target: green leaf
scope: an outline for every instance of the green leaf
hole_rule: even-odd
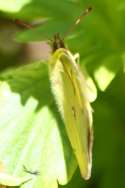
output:
[[[26,32],[23,32],[19,35],[17,35],[16,40],[19,42],[27,42],[31,40],[34,41],[39,41],[48,40],[46,41],[53,39],[53,36],[58,33],[61,35],[65,35],[63,34],[66,33],[68,26],[69,28],[70,22],[60,22],[60,20],[55,20],[52,19],[45,21],[46,22],[42,24],[44,25],[37,27],[39,28],[34,28]]]
[[[114,56],[110,56],[106,58],[105,58],[101,65],[96,68],[94,72],[94,77],[97,83],[100,90],[105,91],[105,89],[107,89],[111,82],[114,78],[116,74],[120,69],[122,66],[121,60],[119,56],[117,55],[112,55]]]
[[[93,10],[90,15],[82,20],[78,26],[70,33],[65,38],[65,34],[69,31],[73,24],[75,19],[79,16],[88,5],[88,0],[83,3],[80,0],[76,2],[67,1],[61,2],[61,5],[56,4],[55,1],[51,4],[44,1],[42,8],[44,11],[40,14],[44,17],[49,18],[46,22],[37,28],[30,31],[26,31],[19,35],[18,35],[17,39],[22,42],[40,40],[48,40],[52,39],[53,35],[56,33],[60,33],[65,39],[68,44],[69,49],[75,52],[80,52],[81,63],[86,63],[86,66],[90,73],[95,77],[95,73],[96,69],[103,69],[104,63],[106,61],[115,66],[117,65],[117,70],[112,68],[112,73],[108,80],[103,81],[99,84],[97,80],[99,80],[96,75],[96,80],[98,85],[100,89],[104,91],[115,77],[116,74],[123,62],[121,57],[122,57],[124,53],[125,44],[124,23],[125,16],[124,11],[124,1],[122,0],[112,3],[108,1],[103,2],[99,2],[98,0],[91,2],[92,6],[93,6]],[[72,9],[73,14],[69,14]],[[50,4],[51,6],[51,12],[50,9]],[[43,13],[46,12],[46,14]]]
[[[18,177],[10,175],[6,173],[0,173],[0,185],[12,187],[13,186],[20,186],[25,183],[31,180],[33,178],[31,177],[27,177],[29,176],[25,177]]]
[[[48,74],[47,65],[42,63],[37,63],[29,65],[14,70],[10,70],[0,75],[2,81],[0,83],[0,114],[1,118],[0,125],[0,136],[1,140],[0,145],[0,161],[5,162],[9,174],[16,176],[25,176],[26,174],[23,169],[23,165],[32,170],[38,170],[41,174],[32,180],[23,185],[25,187],[29,187],[29,183],[31,187],[57,188],[57,179],[60,184],[66,184],[71,178],[77,166],[70,144],[66,135],[64,126],[61,120],[57,110],[54,104],[53,98],[51,94],[49,82],[48,78]]]
[[[0,10],[6,12],[16,12],[20,11],[23,6],[31,2],[33,0],[9,0],[3,1],[1,0],[0,3]]]
[[[116,1],[112,0],[104,0],[106,1],[94,0],[90,1],[86,0],[66,0],[60,1],[32,0],[32,2],[23,7],[20,11],[13,14],[9,14],[10,19],[17,18],[31,23],[40,19],[45,19],[48,21],[31,31],[26,31],[18,36],[21,41],[50,40],[54,33],[58,31],[64,36],[65,31],[71,27],[76,17],[80,15],[83,10],[90,4],[93,6],[93,10],[91,14],[81,21],[79,25],[65,38],[68,48],[73,54],[77,52],[80,54],[80,63],[87,68],[87,70],[95,82],[98,90],[98,99],[93,103],[94,127],[94,147],[93,162],[92,177],[89,181],[84,183],[80,177],[80,175],[77,171],[69,183],[65,185],[60,185],[61,188],[88,188],[92,187],[105,188],[112,188],[125,187],[125,183],[124,179],[125,173],[125,134],[125,63],[125,26],[124,22],[125,18],[125,1],[123,0]],[[40,85],[36,93],[31,91],[30,90],[31,96],[36,96],[34,101],[38,101],[39,96],[44,95],[44,100],[40,99],[40,103],[47,104],[47,100],[54,99],[51,97],[47,99],[48,91],[45,87],[44,80]],[[20,102],[25,110],[28,98],[27,92],[24,94],[22,85],[13,91],[12,90],[9,83],[10,91],[14,94],[18,94],[21,98]],[[7,159],[8,174],[13,174],[13,169],[15,169],[18,162],[18,160],[12,161],[12,167]],[[61,123],[59,115],[54,105],[51,110],[60,123],[61,127],[59,130],[63,132],[64,125]],[[37,160],[36,160],[33,167],[29,164],[26,163],[26,167],[31,170],[39,170],[38,166],[35,166]],[[11,83],[16,88],[19,82],[19,76],[16,76]],[[19,164],[20,172],[14,174],[21,177],[26,175],[23,170],[21,165]],[[32,187],[36,186],[32,182],[38,182],[39,176],[31,182],[27,182],[27,186]],[[0,116],[2,120],[0,123],[7,121],[9,116],[4,110],[4,117]],[[16,113],[11,104],[11,109],[6,111],[11,115]],[[6,53],[5,53],[10,62],[20,63],[15,59],[11,60],[10,56]],[[2,142],[6,145],[9,132],[7,137],[3,135]],[[42,180],[42,188],[45,186],[45,182],[49,184],[49,187],[52,187],[51,183]],[[4,46],[7,44],[8,38],[2,41]],[[14,146],[12,146],[8,154],[12,153]],[[6,108],[4,101],[1,110]],[[9,15],[5,13],[0,15],[7,17]],[[7,78],[3,75],[5,81],[8,85]],[[69,144],[63,144],[64,148],[69,146]],[[71,151],[67,149],[67,157]],[[62,143],[64,143],[67,137],[65,136]],[[41,89],[41,85],[44,90],[46,94],[43,93],[43,89]],[[39,112],[35,111],[35,115]],[[46,88],[51,86],[47,85]],[[21,60],[23,55],[21,54]]]

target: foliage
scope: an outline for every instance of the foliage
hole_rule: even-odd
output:
[[[30,22],[42,19],[42,24],[32,29],[17,34],[16,39],[19,42],[50,40],[55,33],[60,33],[64,38],[70,50],[74,53],[78,52],[80,55],[80,65],[86,67],[88,73],[95,82],[98,92],[98,99],[92,104],[94,112],[94,136],[93,167],[91,180],[87,182],[83,181],[79,172],[76,162],[61,119],[55,104],[50,88],[46,63],[48,61],[36,62],[23,66],[22,64],[17,68],[13,67],[19,63],[20,51],[20,47],[14,46],[15,54],[9,51],[7,41],[10,37],[3,37],[6,32],[0,33],[0,71],[0,76],[1,80],[0,85],[0,140],[0,160],[4,163],[9,174],[20,176],[24,176],[25,172],[23,169],[23,165],[32,170],[36,170],[40,171],[40,175],[35,177],[29,182],[20,187],[31,187],[56,188],[60,183],[59,187],[71,188],[96,187],[103,188],[114,187],[125,187],[124,177],[125,173],[125,143],[124,138],[125,124],[124,108],[125,102],[125,73],[125,53],[124,55],[125,43],[124,23],[125,15],[125,4],[123,0],[116,1],[110,0],[101,1],[97,0],[92,1],[72,0],[51,1],[43,0],[32,0],[14,1],[8,0],[4,1],[0,0],[1,20],[5,19],[12,20],[18,18]],[[80,23],[66,38],[65,35],[74,22],[74,21],[90,3],[93,7],[93,12],[83,20]],[[14,38],[12,35],[13,41],[17,46]],[[7,71],[3,68],[8,67]],[[8,29],[11,28],[9,24]]]

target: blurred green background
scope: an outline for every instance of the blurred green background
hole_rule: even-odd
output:
[[[4,163],[7,173],[20,176],[25,175],[22,166],[25,165],[30,169],[40,170],[40,176],[36,177],[30,182],[20,187],[54,188],[58,187],[63,188],[112,188],[125,187],[125,29],[125,0],[107,0],[103,1],[95,0],[55,0],[51,1],[45,0],[0,0],[0,97],[0,162]],[[52,39],[55,33],[60,33],[68,47],[74,53],[79,53],[81,66],[85,67],[89,75],[93,80],[96,88],[94,95],[97,93],[97,99],[92,103],[94,124],[94,137],[93,160],[92,176],[90,180],[86,182],[81,178],[80,173],[64,128],[64,126],[57,109],[51,92],[46,64],[50,56],[50,50],[45,42]],[[80,23],[72,32],[65,36],[65,34],[73,24],[76,17],[80,15],[85,8],[91,5],[94,10],[85,18]],[[28,23],[37,25],[32,29],[24,29],[14,23],[17,18]]]

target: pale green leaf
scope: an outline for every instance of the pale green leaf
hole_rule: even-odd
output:
[[[16,176],[25,176],[27,172],[24,172],[23,165],[32,170],[38,170],[41,174],[32,180],[23,185],[25,188],[32,187],[57,188],[57,181],[61,184],[66,184],[71,178],[77,166],[74,157],[73,153],[66,135],[64,126],[61,120],[57,110],[54,104],[53,98],[51,94],[48,76],[47,66],[42,63],[37,63],[35,64],[29,65],[13,70],[8,71],[1,75],[0,89],[0,115],[1,119],[0,124],[0,136],[1,140],[0,145],[0,160],[6,165],[9,174]]]
[[[24,6],[32,1],[33,0],[9,0],[3,1],[5,0],[0,0],[0,9],[1,11],[10,12],[17,12],[21,10],[22,7],[23,9],[23,5]]]
[[[26,183],[32,179],[33,178],[29,176],[28,178],[28,176],[24,177],[18,177],[10,175],[6,173],[1,173],[0,171],[0,185],[12,187],[13,186],[20,186],[25,183]]]

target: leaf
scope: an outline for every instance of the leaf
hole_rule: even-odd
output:
[[[31,180],[33,178],[31,177],[27,177],[29,176],[25,177],[19,177],[13,176],[5,173],[1,173],[0,171],[0,185],[11,187],[14,186],[20,186],[25,183]]]
[[[102,90],[104,91],[115,77],[119,68],[123,62],[121,58],[123,56],[124,52],[125,45],[124,23],[125,16],[124,11],[124,0],[116,1],[110,1],[100,2],[97,0],[91,2],[93,9],[92,13],[82,21],[82,19],[80,23],[65,39],[68,44],[69,49],[75,52],[79,52],[81,59],[81,63],[86,63],[87,70],[94,76],[95,72],[97,68],[103,66],[104,61],[107,61],[115,65],[117,58],[117,63],[118,67],[117,71],[113,70],[111,78],[105,82],[104,86],[102,86]],[[44,2],[44,6],[42,7],[46,13],[45,17],[52,19],[37,28],[32,30],[33,31],[28,31],[24,32],[17,37],[17,39],[23,42],[24,41],[46,40],[50,40],[53,35],[58,31],[64,37],[66,32],[71,28],[77,16],[79,16],[84,9],[88,6],[87,1],[83,2],[83,4],[81,0],[77,1],[78,2],[65,1],[60,5],[53,3],[52,4],[50,12],[50,5],[47,6],[47,3]],[[71,9],[74,14],[69,14]],[[59,9],[60,13],[57,13]],[[45,8],[48,7],[48,10]]]
[[[23,6],[31,2],[33,0],[7,0],[5,1],[0,1],[0,10],[7,12],[16,12],[20,11]]]
[[[25,188],[30,186],[34,188],[36,187],[53,188],[57,188],[57,181],[61,184],[66,184],[71,178],[77,166],[71,147],[66,135],[64,125],[60,118],[60,117],[54,104],[53,98],[51,94],[48,77],[47,68],[46,64],[40,63],[34,63],[36,64],[29,65],[13,70],[9,70],[0,75],[1,80],[0,85],[0,116],[2,117],[0,123],[0,136],[1,140],[0,145],[0,160],[4,162],[8,168],[8,173],[14,176],[22,177],[27,176],[23,169],[23,165],[32,170],[38,170],[41,174],[32,180],[23,185]]]
[[[121,62],[121,60],[118,55],[114,55],[116,56],[110,56],[104,59],[104,60],[101,65],[102,66],[98,66],[94,72],[94,77],[97,83],[100,90],[105,91],[111,83],[111,82],[114,78],[116,74],[120,69],[122,65],[120,64]]]

